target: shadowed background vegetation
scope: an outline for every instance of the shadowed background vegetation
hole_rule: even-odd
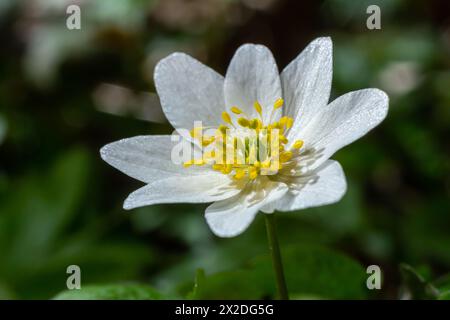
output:
[[[229,239],[216,238],[209,230],[203,217],[205,205],[159,205],[128,211],[122,209],[123,201],[129,193],[143,185],[102,162],[97,151],[105,144],[122,138],[146,134],[169,134],[172,130],[161,113],[158,98],[154,93],[153,70],[158,60],[175,51],[187,52],[223,74],[234,51],[244,42],[263,43],[271,49],[281,69],[317,36],[331,36],[334,44],[334,69],[332,99],[346,92],[368,87],[379,87],[390,96],[390,110],[386,120],[364,138],[338,152],[333,158],[340,161],[346,173],[349,186],[347,194],[338,204],[296,212],[276,214],[289,290],[292,298],[383,298],[450,298],[450,178],[449,174],[450,82],[450,9],[448,1],[395,1],[181,0],[1,0],[0,7],[0,299],[97,298],[159,299],[164,298],[273,298],[275,292],[263,219],[260,215],[244,235]],[[365,286],[367,265],[378,264],[383,272],[382,290],[369,291]],[[82,269],[82,291],[66,291],[66,267],[75,264]],[[66,7],[73,2],[81,7],[82,29],[70,31],[66,27]],[[371,4],[380,5],[382,30],[366,29],[366,7]]]

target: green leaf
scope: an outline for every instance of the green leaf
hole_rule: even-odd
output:
[[[9,253],[9,260],[14,265],[31,266],[46,260],[57,238],[64,232],[64,228],[71,222],[77,212],[77,208],[81,203],[85,191],[86,193],[89,174],[89,159],[86,151],[82,149],[75,149],[66,153],[56,161],[50,172],[42,174],[26,176],[11,188],[11,192],[8,196],[4,209],[7,214],[4,218],[9,220],[5,224],[5,230],[10,231],[9,238],[4,240],[11,243],[2,243],[7,247],[5,251]]]
[[[21,277],[14,282],[14,286],[18,294],[22,297],[26,299],[37,297],[50,297],[64,288],[68,275],[65,271],[68,266],[72,264],[78,265],[81,269],[82,274],[81,279],[83,284],[108,283],[135,279],[137,275],[141,274],[143,265],[151,260],[151,252],[145,247],[132,242],[128,243],[120,243],[107,242],[103,243],[89,243],[83,244],[71,243],[66,245],[61,251],[50,257],[46,264],[36,266],[36,269],[20,275]]]
[[[442,293],[438,296],[438,300],[450,300],[450,290]]]
[[[367,290],[364,288],[366,276],[364,269],[357,262],[346,256],[321,247],[301,246],[285,248],[282,252],[287,284],[291,297],[312,296],[319,298],[351,298],[355,299],[364,298]],[[271,261],[269,255],[265,255],[252,260],[246,267],[233,271],[221,272],[205,277],[200,281],[196,282],[195,299],[250,299],[273,298],[275,294],[274,278]],[[186,290],[187,286],[179,288]]]
[[[73,149],[60,156],[49,169],[39,173],[29,173],[11,183],[11,187],[5,193],[4,200],[0,202],[0,282],[18,297],[28,299],[51,297],[63,289],[67,278],[65,271],[68,266],[74,264],[78,265],[83,269],[82,283],[86,285],[93,283],[107,283],[135,279],[152,259],[152,248],[131,238],[121,238],[117,235],[113,238],[104,237],[110,228],[91,207],[86,192],[93,186],[90,165],[90,157],[85,149]],[[7,296],[6,291],[0,289],[0,295]],[[80,217],[83,213],[87,218]]]
[[[365,298],[368,292],[366,286],[366,281],[367,275],[360,263],[345,255],[322,247],[309,246],[293,248],[286,252],[284,266],[290,292],[295,294],[321,296],[325,298],[344,299],[354,299]]]
[[[203,269],[198,269],[197,271],[193,289],[191,293],[188,294],[187,298],[190,299],[197,299],[199,295],[199,288],[203,287],[203,285],[205,281],[206,278],[205,273]]]
[[[16,296],[14,292],[10,288],[0,281],[0,300],[5,300],[16,299]]]
[[[433,281],[433,285],[439,290],[439,295],[437,299],[440,300],[450,300],[450,274],[445,274],[447,275],[442,276],[437,279]]]
[[[67,290],[60,293],[53,299],[57,300],[157,300],[162,299],[165,297],[153,288],[149,286],[138,284],[109,284],[107,285],[92,285],[83,287],[78,290]]]

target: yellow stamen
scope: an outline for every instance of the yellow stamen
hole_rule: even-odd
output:
[[[211,136],[212,137],[205,136],[204,138],[203,136],[202,142],[202,146],[207,146],[211,144],[211,143],[215,141],[215,137]]]
[[[238,121],[239,125],[241,125],[243,127],[249,127],[250,125],[250,121],[248,119],[244,118],[239,118]]]
[[[260,167],[266,169],[270,167],[271,163],[270,159],[263,161],[260,165],[262,166]]]
[[[226,134],[226,132],[228,129],[228,127],[222,124],[218,127],[219,132],[223,134]]]
[[[204,153],[203,158],[205,160],[210,160],[215,157],[215,150],[214,150]]]
[[[281,124],[278,122],[274,122],[272,125],[272,129],[281,129]]]
[[[234,178],[238,180],[243,178],[246,174],[245,170],[243,169],[236,169],[236,174],[235,172]]]
[[[255,180],[258,175],[257,169],[255,167],[251,167],[250,170],[249,175],[250,179]]]
[[[292,127],[294,120],[293,118],[288,117],[288,120],[287,121],[286,126],[288,129]]]
[[[292,147],[296,149],[300,149],[303,146],[304,142],[305,141],[300,140],[296,140],[293,145]]]
[[[223,121],[232,125],[232,121],[230,115],[225,111],[223,112],[222,113],[222,117]]]
[[[194,161],[190,160],[188,161],[187,161],[183,163],[183,167],[187,168],[191,166],[192,166],[193,162]]]
[[[261,127],[260,122],[260,120],[255,118],[256,119],[252,119],[250,124],[250,128],[253,129],[259,129]]]
[[[204,134],[205,127],[194,127],[190,132],[192,137],[198,140],[202,146],[206,147],[214,143],[214,148],[204,149],[202,159],[193,159],[182,164],[185,168],[195,165],[201,166],[207,164],[214,170],[232,177],[237,180],[245,178],[252,180],[257,179],[259,175],[275,174],[292,160],[293,154],[297,155],[303,144],[303,140],[297,140],[291,145],[286,137],[286,131],[293,126],[293,118],[286,116],[281,117],[278,122],[272,122],[277,110],[284,106],[284,101],[281,97],[274,102],[268,124],[263,122],[263,106],[257,101],[252,105],[258,114],[256,118],[250,118],[243,110],[236,106],[232,106],[229,112],[222,112],[223,123],[218,126],[214,136]],[[243,135],[234,136],[226,134],[229,128],[237,129],[237,125],[257,131],[255,136],[250,137]]]
[[[231,111],[235,114],[241,114],[244,112],[236,106],[232,106],[234,107],[231,107]]]
[[[289,161],[292,157],[292,155],[293,155],[291,151],[286,151],[280,154],[280,160],[281,162],[285,162]]]
[[[288,140],[285,136],[280,134],[279,137],[279,141],[284,144],[285,144],[289,141]]]
[[[201,134],[203,129],[202,127],[196,127],[194,128],[190,131],[190,133],[191,137],[196,138],[200,137]]]
[[[262,107],[258,101],[255,101],[254,103],[254,107],[258,114],[262,117]]]
[[[202,159],[195,159],[194,162],[195,165],[201,166],[205,164],[206,162]]]
[[[227,174],[231,173],[232,169],[232,165],[227,165],[223,166],[222,172],[223,174]]]

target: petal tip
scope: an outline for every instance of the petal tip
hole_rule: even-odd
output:
[[[377,88],[370,88],[365,90],[367,93],[373,96],[379,106],[381,113],[380,112],[380,117],[381,121],[380,122],[386,118],[388,112],[389,106],[389,96],[383,91]]]
[[[253,50],[259,53],[266,54],[270,54],[271,58],[273,56],[271,50],[266,46],[262,44],[248,43],[244,43],[246,44],[242,44],[236,51],[234,55],[234,56],[238,56],[240,54],[244,53],[248,51],[253,51]]]
[[[108,162],[109,150],[109,144],[106,145],[99,149],[99,151],[101,159],[105,161],[106,162]]]
[[[155,86],[157,83],[157,76],[162,68],[169,63],[170,63],[174,60],[182,58],[191,58],[190,56],[185,53],[181,52],[174,52],[159,60],[155,67],[154,72],[154,80]]]
[[[215,227],[208,222],[208,225],[211,230],[215,236],[222,238],[232,238],[237,236],[241,234],[245,231],[245,229],[241,230],[234,231],[229,231],[221,230]]]
[[[133,209],[137,207],[135,206],[137,205],[133,204],[133,200],[129,198],[132,195],[128,196],[125,200],[123,204],[123,209],[128,211]]]
[[[389,98],[386,92],[384,92],[384,91],[377,88],[374,88],[372,89],[374,93],[380,97],[383,101],[383,103],[384,101],[387,105],[389,101]]]
[[[348,185],[346,177],[344,172],[340,164],[338,163],[339,166],[341,170],[341,174],[342,180],[341,178],[342,185],[340,189],[338,189],[342,191],[341,192],[336,201],[337,202],[339,202],[344,196],[347,192],[348,188]]]
[[[237,228],[233,228],[229,226],[228,227],[224,227],[224,225],[215,223],[215,219],[206,211],[205,213],[205,217],[207,224],[214,235],[218,237],[225,238],[230,238],[235,237],[241,234],[247,229],[249,225],[244,225],[244,227]]]
[[[327,36],[323,37],[321,37],[317,38],[311,42],[308,46],[308,47],[317,48],[321,48],[324,50],[331,51],[332,49],[332,41],[331,37]]]
[[[341,165],[338,161],[333,160],[329,160],[329,165],[331,165],[335,166],[336,172],[336,176],[337,174],[340,178],[336,181],[339,181],[338,185],[335,188],[335,190],[339,190],[339,192],[334,200],[330,202],[327,204],[331,204],[339,202],[345,195],[347,191],[348,187],[347,180],[343,169]]]

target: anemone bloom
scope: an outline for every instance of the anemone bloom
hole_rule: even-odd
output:
[[[170,136],[139,136],[111,143],[101,149],[101,156],[108,163],[126,174],[148,184],[129,195],[124,204],[125,209],[161,203],[213,203],[207,207],[205,216],[208,224],[215,234],[222,237],[230,237],[238,235],[248,227],[259,211],[269,214],[277,211],[290,211],[329,204],[339,201],[346,191],[346,180],[342,169],[338,162],[328,159],[338,150],[364,135],[384,119],[388,109],[388,99],[385,93],[377,89],[366,89],[350,92],[329,103],[332,78],[332,43],[330,38],[319,38],[308,45],[306,49],[280,73],[269,49],[261,45],[245,44],[237,50],[224,77],[186,54],[174,53],[160,61],[156,67],[154,77],[156,87],[165,116],[184,140],[201,149],[207,149],[212,143],[215,137],[203,136],[199,140],[204,128],[215,128],[218,132],[238,127],[269,131],[276,128],[279,144],[276,149],[279,159],[270,175],[263,175],[262,170],[270,164],[259,159],[253,163],[237,165],[216,162],[211,151],[201,159],[175,163],[172,158],[174,143]],[[183,133],[183,129],[192,130],[192,137]],[[201,121],[203,127],[194,127],[195,121]]]

